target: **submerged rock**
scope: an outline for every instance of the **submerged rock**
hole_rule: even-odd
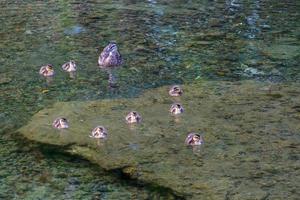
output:
[[[300,124],[294,108],[300,100],[300,95],[290,96],[300,92],[300,87],[296,84],[281,85],[270,91],[260,90],[268,84],[250,82],[203,82],[196,84],[183,86],[185,94],[177,99],[185,108],[185,112],[179,117],[172,116],[169,112],[169,107],[173,100],[168,93],[169,86],[148,91],[139,98],[80,102],[58,102],[53,107],[42,110],[32,117],[31,122],[18,131],[27,138],[40,143],[55,145],[62,150],[85,158],[107,170],[119,170],[124,176],[155,187],[160,190],[169,189],[175,196],[190,199],[211,199],[242,198],[243,193],[247,192],[247,185],[255,185],[255,197],[263,198],[269,188],[257,185],[256,182],[267,180],[271,178],[278,179],[279,186],[282,190],[289,191],[284,181],[293,182],[288,176],[268,172],[267,177],[261,165],[283,166],[286,172],[291,171],[295,161],[292,157],[296,149],[286,145],[281,145],[283,139],[287,143],[299,144],[299,136]],[[184,143],[186,137],[189,132],[202,132],[205,142],[202,146],[195,147],[187,147]],[[105,126],[109,133],[107,140],[101,141],[89,137],[90,131],[99,124]],[[130,125],[125,122],[124,118],[130,110],[136,110],[144,117],[141,124]],[[62,130],[53,129],[51,125],[53,120],[59,116],[65,116],[69,121],[70,129]],[[269,96],[272,92],[280,94],[282,98],[273,98]],[[243,182],[244,187],[235,187],[239,182]],[[282,135],[287,130],[290,134]],[[295,181],[295,187],[300,185]],[[290,116],[286,113],[296,114]]]
[[[8,83],[12,81],[12,78],[11,78],[5,74],[4,73],[0,73],[0,85],[3,84],[4,84]]]
[[[266,47],[263,50],[264,54],[265,54],[271,58],[274,59],[292,59],[295,57],[300,55],[300,50],[299,46],[293,45],[277,44],[273,44],[273,45]]]

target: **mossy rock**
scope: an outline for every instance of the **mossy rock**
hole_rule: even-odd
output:
[[[274,59],[291,59],[297,56],[299,56],[300,52],[300,49],[298,45],[293,45],[277,44],[273,44],[273,45],[266,47],[263,50],[264,53],[270,57]]]
[[[55,145],[62,150],[85,158],[107,170],[114,170],[119,169],[128,177],[152,185],[170,190],[178,197],[183,197],[189,199],[224,199],[246,191],[240,188],[236,189],[235,185],[239,182],[264,190],[255,182],[259,179],[265,179],[264,174],[270,172],[257,168],[257,163],[271,165],[283,165],[288,172],[294,161],[289,159],[291,152],[296,150],[288,147],[299,144],[299,137],[296,133],[300,130],[299,118],[293,117],[298,113],[294,108],[300,100],[300,95],[289,95],[293,94],[299,94],[300,88],[296,83],[272,86],[272,91],[262,90],[267,84],[246,81],[244,82],[202,82],[190,85],[184,85],[184,96],[177,98],[168,97],[168,87],[157,88],[146,92],[138,98],[79,102],[58,102],[50,108],[42,110],[32,117],[29,123],[17,131],[29,139],[41,143]],[[202,132],[205,142],[201,147],[193,148],[183,145],[188,132]],[[109,134],[107,140],[101,141],[89,137],[91,130],[98,125],[106,126]],[[128,111],[137,110],[143,118],[143,123],[131,126],[125,123],[125,117]],[[70,123],[70,128],[66,130],[54,130],[51,125],[54,119],[61,116],[66,117]],[[173,102],[181,102],[186,111],[178,118],[170,115],[169,108]],[[272,92],[281,98],[269,98]],[[290,134],[281,134],[286,131]],[[280,178],[285,179],[285,175]]]

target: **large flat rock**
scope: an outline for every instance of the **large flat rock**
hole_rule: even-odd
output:
[[[41,111],[34,115],[28,124],[18,131],[27,138],[37,142],[55,145],[65,151],[85,158],[108,170],[119,169],[130,178],[159,187],[171,189],[175,195],[189,199],[264,199],[268,197],[282,197],[280,191],[285,190],[285,196],[293,195],[292,188],[299,187],[299,183],[292,178],[299,174],[299,167],[295,157],[299,156],[300,106],[300,87],[296,84],[275,85],[271,86],[266,84],[248,81],[235,83],[227,82],[204,82],[184,86],[184,95],[179,98],[168,97],[168,88],[164,87],[148,91],[138,98],[79,102],[59,102],[52,106]],[[184,142],[185,138],[190,131],[203,133],[205,143],[199,148],[185,147]],[[104,125],[108,130],[108,140],[100,141],[89,137],[91,130],[98,125]],[[142,115],[143,119],[142,123],[131,127],[125,123],[125,115],[132,110],[136,110]],[[51,125],[54,119],[61,116],[66,117],[70,123],[70,128],[66,130],[54,130]],[[171,105],[174,101],[182,103],[185,109],[184,114],[176,118],[168,113]]]

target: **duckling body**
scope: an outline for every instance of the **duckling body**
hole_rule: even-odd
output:
[[[98,65],[99,63],[100,68],[111,68],[120,66],[122,63],[122,57],[118,50],[117,44],[113,42],[110,42],[103,50],[100,55],[98,61]]]
[[[135,111],[133,111],[129,113],[128,114],[125,119],[126,119],[126,122],[130,124],[135,123],[140,123],[142,121],[142,117]]]
[[[54,72],[53,66],[51,64],[47,64],[47,65],[41,67],[39,71],[39,74],[45,77],[49,77],[54,76],[55,73]]]
[[[194,133],[190,133],[189,135],[188,133],[187,139],[186,137],[185,144],[187,145],[196,146],[194,145],[199,145],[203,144],[204,141],[202,136],[200,134]]]
[[[175,103],[171,105],[170,112],[171,114],[176,115],[180,114],[184,112],[184,109],[182,105],[178,103]]]
[[[69,126],[68,122],[66,118],[57,118],[57,120],[56,118],[52,124],[53,127],[57,129],[65,129],[69,127]]]
[[[65,64],[62,65],[62,69],[67,72],[75,72],[77,69],[75,61],[71,60],[70,61],[65,63]]]
[[[181,96],[182,96],[183,92],[182,88],[178,85],[175,85],[171,87],[169,91],[169,95],[172,96],[176,97]]]
[[[108,133],[106,128],[105,128],[102,126],[99,126],[95,127],[92,131],[92,132],[90,136],[92,138],[100,139],[104,139],[107,138]]]

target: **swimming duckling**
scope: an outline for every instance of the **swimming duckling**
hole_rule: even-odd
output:
[[[178,103],[175,103],[171,105],[170,112],[175,115],[176,115],[180,114],[184,112],[183,106],[182,105]]]
[[[68,122],[66,118],[57,118],[57,120],[56,118],[52,124],[53,127],[57,129],[65,129],[69,127]]]
[[[74,60],[70,60],[70,61],[65,63],[62,65],[62,69],[67,72],[69,72],[70,78],[75,78],[77,68],[76,64]]]
[[[39,74],[45,77],[49,77],[54,76],[54,70],[52,65],[51,64],[47,64],[47,65],[41,67],[39,71]]]
[[[122,57],[118,50],[117,44],[114,42],[110,42],[103,50],[100,55],[98,61],[99,67],[102,68],[111,68],[120,66],[122,63]]]
[[[65,63],[62,65],[62,69],[67,72],[75,72],[77,69],[75,61],[71,60],[70,61]]]
[[[182,95],[183,93],[183,92],[182,88],[178,85],[175,85],[171,87],[169,91],[169,95],[172,96],[177,97]]]
[[[203,144],[204,141],[202,136],[200,134],[194,133],[190,133],[185,140],[185,144],[188,145],[194,146],[195,145],[199,145]]]
[[[92,130],[92,134],[90,135],[89,136],[89,137],[99,139],[104,139],[106,138],[108,134],[106,128],[105,128],[102,126],[98,126],[96,127]]]
[[[126,119],[126,122],[130,124],[133,123],[140,123],[142,119],[142,117],[135,111],[133,111],[131,112],[127,115],[125,119]]]

